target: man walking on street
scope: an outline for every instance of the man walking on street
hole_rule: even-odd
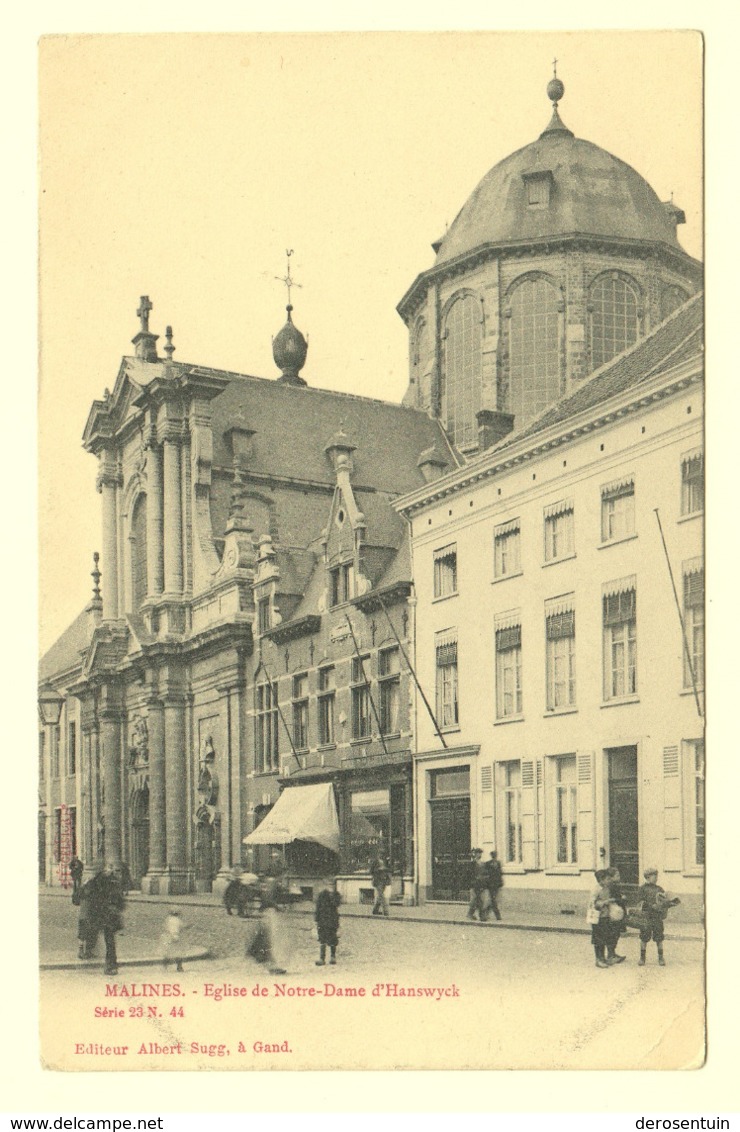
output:
[[[380,856],[373,865],[372,874],[372,882],[375,893],[375,902],[372,915],[380,915],[389,916],[389,911],[388,902],[386,896],[386,891],[391,882],[391,875],[387,867],[384,859]]]
[[[492,850],[490,854],[490,859],[485,865],[488,883],[488,889],[490,897],[490,904],[497,922],[502,919],[498,903],[498,894],[503,885],[503,879],[501,863],[498,859],[496,850]]]
[[[488,918],[489,903],[487,867],[482,860],[483,854],[481,848],[476,848],[471,851],[471,859],[469,869],[469,878],[470,900],[467,915],[468,919],[474,920],[476,910],[482,923]]]

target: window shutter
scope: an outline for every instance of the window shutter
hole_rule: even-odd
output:
[[[684,574],[684,608],[701,608],[704,604],[704,571],[702,566],[697,568],[687,569]]]
[[[664,805],[663,819],[664,831],[664,850],[665,854],[664,867],[667,872],[680,872],[682,867],[682,826],[681,803],[681,783],[679,749],[677,745],[663,747],[663,783]]]
[[[546,616],[546,634],[548,640],[552,640],[571,637],[575,637],[575,615],[573,610],[568,612],[558,613]]]
[[[578,865],[581,870],[590,870],[596,867],[595,794],[594,751],[582,751],[577,753],[577,789],[578,811]]]
[[[521,762],[521,810],[522,832],[522,861],[525,869],[535,870],[538,866],[538,841],[536,785],[534,760],[523,760]]]
[[[636,614],[636,594],[634,590],[604,595],[603,606],[604,626],[607,627],[635,620]]]
[[[482,835],[482,846],[490,851],[495,847],[494,795],[493,786],[493,764],[486,764],[481,767],[481,813]]]
[[[612,483],[602,486],[601,492],[602,500],[613,500],[622,497],[634,494],[634,479],[631,477],[626,479],[614,481]]]

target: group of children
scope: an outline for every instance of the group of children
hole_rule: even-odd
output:
[[[595,871],[597,886],[591,896],[587,912],[587,922],[591,925],[596,964],[598,968],[607,968],[625,961],[626,956],[618,955],[616,949],[622,932],[626,930],[627,906],[622,893],[619,869],[609,868]],[[664,922],[669,908],[680,903],[679,897],[670,898],[657,882],[658,870],[650,867],[643,874],[645,883],[639,888],[637,917],[640,925],[640,950],[639,967],[646,964],[647,946],[651,940],[656,942],[659,966],[665,966],[663,945],[664,939]]]

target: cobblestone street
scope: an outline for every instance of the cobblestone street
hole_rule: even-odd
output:
[[[316,968],[318,949],[310,915],[298,913],[289,917],[294,950],[287,975],[274,977],[244,954],[257,922],[227,916],[222,908],[186,908],[188,944],[210,949],[211,958],[188,964],[182,975],[153,966],[121,969],[116,979],[106,979],[99,970],[42,971],[42,1018],[47,1007],[57,1021],[45,1032],[44,1055],[51,1064],[69,1063],[73,1043],[109,1043],[125,1032],[127,1042],[185,1043],[179,1055],[138,1054],[117,1067],[193,1069],[200,1060],[211,1068],[328,1068],[336,1066],[430,1068],[684,1068],[701,1063],[703,1044],[703,946],[697,941],[675,941],[666,946],[668,966],[659,969],[652,949],[647,967],[637,968],[639,941],[631,931],[619,947],[628,961],[608,970],[596,970],[587,936],[424,923],[345,916],[342,920],[337,967]],[[66,899],[42,898],[41,949],[68,947],[71,958],[76,953],[76,911]],[[150,939],[155,955],[163,917],[162,905],[129,902],[118,952],[125,965],[127,939]],[[175,999],[116,999],[105,986],[177,980],[183,994]],[[403,987],[446,988],[441,999],[398,995]],[[246,987],[246,995],[215,999],[205,985]],[[290,1053],[254,1053],[253,1044],[260,1040],[269,1044],[289,1043]],[[95,1007],[122,1007],[124,1018],[95,1017]],[[131,1011],[143,1003],[144,1015],[132,1039]],[[338,991],[349,987],[356,991],[348,997]],[[173,1006],[185,1014],[168,1016]],[[203,1054],[222,1045],[224,1052]]]

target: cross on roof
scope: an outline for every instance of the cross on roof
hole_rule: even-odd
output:
[[[154,308],[148,296],[141,296],[140,305],[136,313],[141,321],[141,331],[145,332],[149,332],[148,318],[149,320],[149,312]]]
[[[553,60],[553,73],[554,77],[557,77],[557,71],[556,69],[558,60],[555,57]]]
[[[275,279],[284,283],[287,289],[288,297],[288,305],[291,301],[291,287],[301,287],[302,285],[294,281],[290,273],[290,265],[289,261],[290,257],[293,253],[293,249],[287,250],[286,248],[286,275],[282,277],[275,277]]]

